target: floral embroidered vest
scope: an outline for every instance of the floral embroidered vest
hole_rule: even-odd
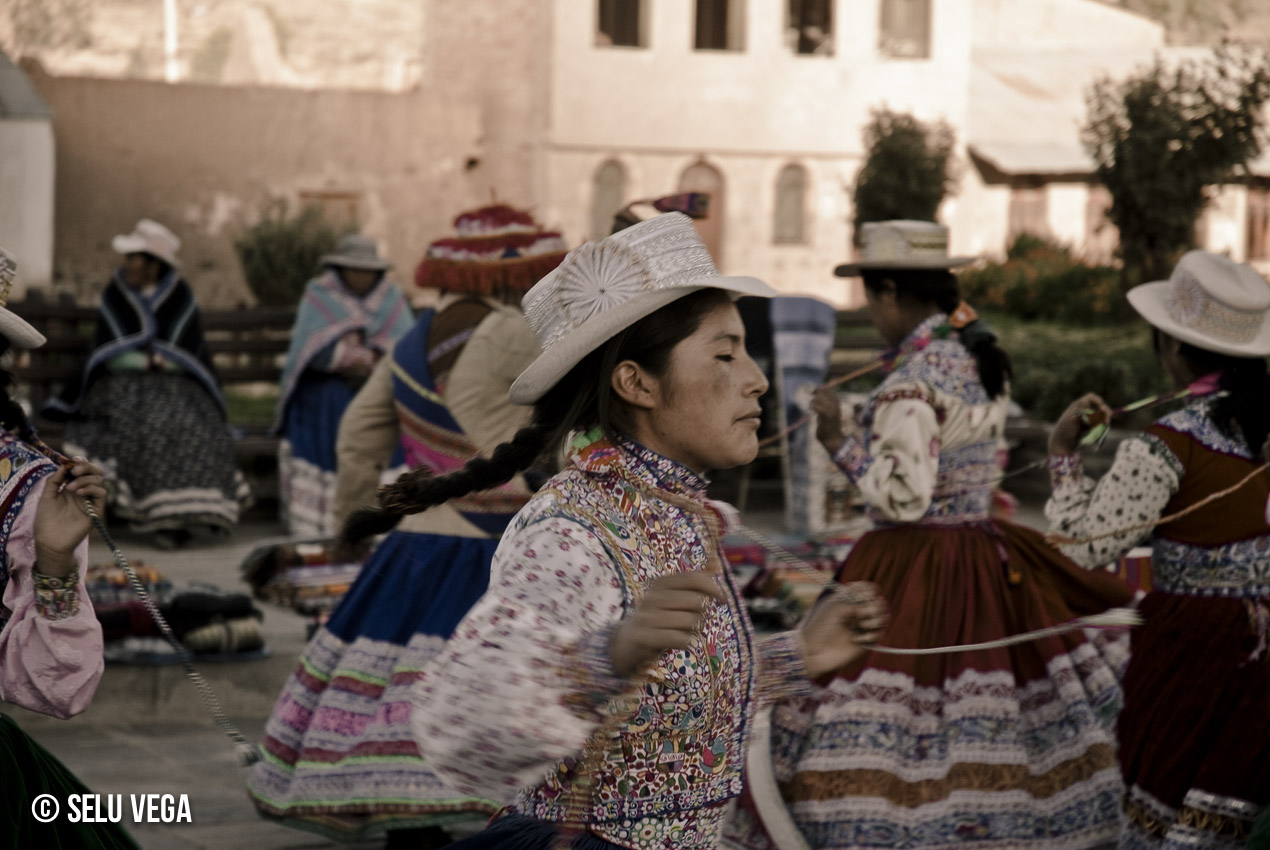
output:
[[[627,718],[608,744],[601,763],[587,772],[591,787],[583,795],[586,822],[594,824],[702,809],[738,795],[742,789],[743,744],[747,731],[754,680],[752,633],[737,586],[724,572],[729,603],[710,605],[701,637],[689,650],[664,653],[651,681],[610,707]],[[706,568],[709,534],[703,517],[648,495],[663,490],[704,504],[705,481],[681,465],[625,440],[616,445],[592,433],[576,440],[570,469],[553,479],[546,489],[559,498],[535,501],[543,512],[524,512],[514,523],[525,525],[556,513],[583,524],[598,535],[610,553],[623,591],[625,612],[629,612],[642,596],[642,589],[658,576]],[[566,822],[575,775],[575,763],[569,759],[515,805],[515,810],[540,820]]]

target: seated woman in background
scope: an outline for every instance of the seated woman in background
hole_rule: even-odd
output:
[[[384,278],[391,264],[379,256],[373,239],[353,233],[341,239],[335,252],[322,257],[323,272],[308,283],[299,307],[282,376],[275,431],[281,434],[279,469],[283,520],[292,536],[333,536],[336,530],[333,517],[336,482],[336,438],[342,414],[385,353],[412,327],[413,319],[409,305],[400,289]],[[401,464],[401,453],[395,453],[391,465]]]
[[[161,224],[143,218],[132,233],[114,238],[112,247],[125,258],[102,293],[93,350],[78,380],[73,381],[42,412],[47,418],[67,421],[65,440],[67,452],[83,454],[105,470],[111,509],[137,532],[152,534],[156,545],[169,549],[185,544],[197,530],[227,535],[248,499],[246,484],[236,467],[224,402],[203,335],[200,313],[189,285],[179,276],[176,255],[181,241]]]

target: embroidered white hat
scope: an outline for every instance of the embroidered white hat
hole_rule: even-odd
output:
[[[894,220],[881,222],[868,222],[860,224],[860,258],[855,262],[837,266],[834,271],[836,276],[853,277],[868,269],[948,269],[969,264],[974,261],[973,257],[949,257],[948,252],[949,233],[947,228],[936,223],[910,220]]]
[[[321,264],[357,270],[376,271],[384,271],[391,268],[391,263],[379,256],[376,242],[369,237],[359,234],[349,234],[340,239],[334,252],[323,255],[320,260]]]
[[[1151,324],[1173,337],[1209,351],[1239,357],[1270,356],[1270,284],[1255,270],[1221,255],[1194,249],[1182,256],[1167,281],[1156,281],[1134,287],[1127,295],[1130,305]]]
[[[4,248],[0,247],[0,334],[7,338],[13,347],[23,349],[39,348],[46,342],[46,338],[31,325],[6,307],[12,285],[16,276],[17,266],[16,261]]]
[[[511,386],[510,398],[514,403],[529,404],[537,401],[586,356],[627,327],[680,298],[699,290],[716,287],[738,296],[772,297],[776,294],[766,283],[753,277],[721,276],[689,217],[677,211],[650,218],[599,241],[588,242],[570,252],[560,265],[531,288],[521,303],[525,314],[542,347],[542,354],[526,368]]]
[[[112,244],[114,251],[121,254],[146,253],[163,261],[175,268],[179,265],[176,256],[182,241],[162,224],[149,219],[140,219],[131,233],[114,237]]]

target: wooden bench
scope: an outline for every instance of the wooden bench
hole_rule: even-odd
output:
[[[35,416],[34,421],[42,436],[54,446],[60,445],[62,425],[42,419],[38,413],[56,389],[80,372],[91,351],[97,307],[77,304],[68,294],[52,300],[35,291],[9,307],[45,334],[49,341],[42,348],[21,352],[15,370],[17,381]],[[222,387],[277,387],[295,316],[294,309],[240,306],[234,309],[201,310],[207,343]],[[276,464],[278,439],[267,433],[268,426],[260,422],[235,422],[230,419],[236,435],[235,455],[259,500],[277,497]]]

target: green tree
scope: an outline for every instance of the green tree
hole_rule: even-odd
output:
[[[295,215],[290,215],[288,205],[284,200],[274,199],[267,203],[258,221],[235,239],[234,246],[250,289],[263,306],[296,306],[307,282],[318,271],[320,256],[334,250],[340,237],[357,229],[352,223],[342,226],[333,223],[326,218],[318,204],[307,204]]]
[[[853,196],[855,233],[859,233],[859,225],[864,222],[903,219],[934,221],[940,204],[952,187],[951,161],[954,138],[953,130],[944,122],[925,124],[909,114],[878,109],[873,111],[863,133],[866,159],[856,178]]]
[[[1126,289],[1143,281],[1167,278],[1178,256],[1195,245],[1195,224],[1210,199],[1211,188],[1244,177],[1247,163],[1259,154],[1263,141],[1264,107],[1270,95],[1270,65],[1261,51],[1223,45],[1207,60],[1167,64],[1159,60],[1118,82],[1103,77],[1087,93],[1088,119],[1082,138],[1113,201],[1107,214],[1120,232],[1121,286]]]

